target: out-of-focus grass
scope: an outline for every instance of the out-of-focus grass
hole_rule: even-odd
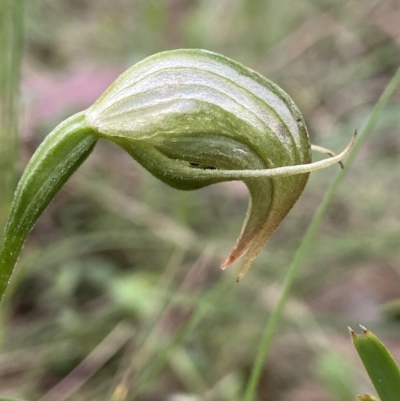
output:
[[[20,110],[19,103],[19,93],[21,57],[23,49],[23,40],[24,0],[13,1],[5,0],[0,3],[0,44],[1,52],[0,75],[0,189],[0,230],[3,230],[16,181],[16,170],[18,154],[18,123]]]
[[[286,270],[315,210],[335,173],[335,168],[313,174],[304,194],[240,285],[235,283],[235,265],[223,274],[217,267],[237,238],[247,205],[247,190],[239,183],[216,185],[190,194],[170,189],[140,169],[116,147],[106,144],[99,147],[64,189],[39,222],[22,255],[12,287],[0,364],[0,386],[3,394],[36,400],[104,400],[108,398],[134,400],[241,400],[263,326],[278,297]],[[259,1],[255,0],[189,1],[71,1],[40,0],[28,5],[23,99],[26,112],[21,131],[23,164],[54,124],[81,106],[104,69],[121,69],[154,52],[179,47],[201,47],[220,52],[254,68],[282,86],[295,99],[306,119],[314,143],[340,150],[356,127],[361,127],[400,62],[400,7],[392,1]],[[398,93],[383,112],[375,134],[362,150],[335,199],[297,283],[265,367],[258,390],[259,400],[340,400],[360,390],[367,391],[368,382],[350,346],[346,326],[367,322],[374,332],[400,334],[399,322],[386,318],[379,305],[400,296],[400,228],[399,107],[400,99]],[[73,88],[76,93],[66,93],[68,72],[78,73],[91,70],[94,80]],[[71,99],[58,113],[45,121],[40,110],[65,98]],[[105,357],[101,345],[111,338],[113,352]],[[389,345],[395,356],[400,350],[399,341]],[[70,394],[67,390],[77,381],[82,385]],[[118,337],[123,323],[126,344]],[[341,375],[350,366],[353,375]],[[88,357],[93,350],[97,363]],[[53,88],[63,84],[61,94]]]

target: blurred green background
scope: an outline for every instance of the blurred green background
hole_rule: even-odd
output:
[[[121,150],[109,143],[100,143],[90,157],[66,185],[36,225],[22,253],[3,312],[0,363],[0,394],[44,401],[130,400],[151,401],[240,401],[255,357],[261,332],[279,296],[286,270],[324,193],[340,167],[335,166],[312,174],[305,192],[242,281],[236,285],[237,263],[224,273],[217,268],[229,252],[239,234],[248,202],[248,192],[241,182],[218,184],[192,193],[173,190],[146,173]],[[177,48],[203,48],[221,53],[262,73],[287,91],[303,112],[313,143],[339,151],[346,145],[355,127],[362,127],[376,101],[400,64],[400,2],[396,0],[113,0],[39,0],[26,2],[21,104],[19,172],[46,135],[64,118],[91,105],[116,77],[130,65],[156,52]],[[257,393],[259,401],[342,401],[354,399],[355,393],[373,391],[350,342],[346,326],[366,325],[383,339],[394,355],[400,361],[400,254],[400,94],[398,90],[380,117],[379,123],[337,194],[298,279],[267,358]]]

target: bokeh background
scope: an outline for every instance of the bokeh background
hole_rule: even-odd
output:
[[[287,268],[325,192],[340,168],[335,166],[312,174],[304,194],[241,282],[236,284],[237,264],[222,273],[218,267],[232,247],[241,228],[248,202],[248,192],[241,182],[215,185],[195,192],[179,192],[157,181],[113,144],[100,142],[91,156],[65,186],[37,224],[24,249],[3,311],[2,350],[0,356],[0,393],[44,401],[132,400],[149,401],[240,401],[256,354],[261,332],[279,296]],[[177,48],[203,48],[222,53],[264,74],[287,91],[303,112],[313,143],[338,151],[344,148],[356,126],[361,129],[379,96],[400,64],[400,2],[396,0],[94,0],[38,0],[26,3],[19,152],[20,172],[44,137],[64,118],[91,105],[119,74],[134,63],[156,52]],[[373,390],[351,344],[346,326],[365,325],[381,337],[400,361],[400,94],[397,90],[337,194],[299,276],[268,355],[257,392],[259,401],[348,401],[356,394]]]

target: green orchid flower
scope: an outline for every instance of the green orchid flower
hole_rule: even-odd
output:
[[[119,77],[92,106],[64,121],[47,136],[28,164],[17,187],[0,249],[0,295],[4,292],[27,236],[44,210],[67,180],[88,156],[99,139],[106,139],[120,146],[153,175],[172,187],[183,190],[193,190],[224,181],[241,180],[247,185],[251,198],[243,228],[233,250],[222,265],[224,269],[243,255],[243,262],[238,279],[242,277],[267,241],[297,200],[307,183],[309,172],[337,163],[346,156],[352,143],[340,154],[311,164],[311,149],[330,154],[328,150],[311,145],[303,117],[291,98],[279,87],[259,74],[226,57],[203,50],[175,50],[154,55],[136,64]]]

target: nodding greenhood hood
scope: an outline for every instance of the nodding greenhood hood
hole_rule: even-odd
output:
[[[181,190],[192,190],[224,181],[241,180],[247,185],[251,198],[242,231],[231,253],[222,265],[224,269],[238,258],[244,256],[239,278],[244,274],[264,245],[297,200],[307,183],[309,172],[334,164],[346,156],[351,144],[340,155],[311,164],[311,146],[303,117],[291,98],[279,87],[259,74],[226,57],[203,50],[175,50],[154,55],[136,64],[120,76],[92,106],[64,121],[49,134],[32,157],[17,187],[0,249],[0,285],[4,291],[26,238],[40,216],[62,186],[91,152],[99,139],[111,140],[125,150],[146,169],[168,185]],[[326,149],[315,147],[315,149],[330,154]]]

